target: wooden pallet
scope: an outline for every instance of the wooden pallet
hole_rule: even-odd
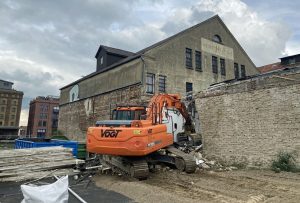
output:
[[[44,147],[42,148],[18,149],[8,150],[4,150],[0,151],[0,182],[7,181],[22,181],[32,179],[37,179],[43,177],[51,176],[56,175],[68,175],[73,174],[73,169],[75,165],[82,164],[84,163],[84,161],[73,157],[71,148],[57,147]]]

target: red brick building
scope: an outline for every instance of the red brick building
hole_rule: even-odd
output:
[[[27,134],[31,137],[49,137],[56,134],[57,132],[58,123],[59,105],[59,98],[57,97],[52,96],[42,97],[40,96],[30,102],[29,116],[28,121]]]

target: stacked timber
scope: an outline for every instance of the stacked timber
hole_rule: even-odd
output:
[[[72,175],[74,166],[84,163],[84,161],[77,159],[73,157],[71,148],[57,147],[45,147],[41,148],[18,149],[10,150],[0,150],[0,182],[7,181],[20,181],[32,179],[36,179],[49,176],[58,175],[56,176],[67,175]]]

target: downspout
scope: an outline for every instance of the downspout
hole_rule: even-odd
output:
[[[143,63],[142,71],[141,76],[141,84],[144,85],[144,73],[146,68],[146,64],[144,59],[142,54],[141,57],[140,57]]]

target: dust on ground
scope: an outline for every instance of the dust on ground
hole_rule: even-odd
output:
[[[219,202],[227,203],[238,202],[254,203],[263,202],[300,202],[300,173],[286,173],[288,172],[274,173],[273,171],[259,170],[239,170],[219,172],[198,170],[193,174],[186,174],[175,170],[169,171],[152,173],[148,179],[144,181],[138,181],[131,178],[100,174],[94,177],[97,186],[120,193],[132,199],[137,202],[146,202],[144,203],[160,202],[164,203],[171,202],[177,203],[188,202]]]

